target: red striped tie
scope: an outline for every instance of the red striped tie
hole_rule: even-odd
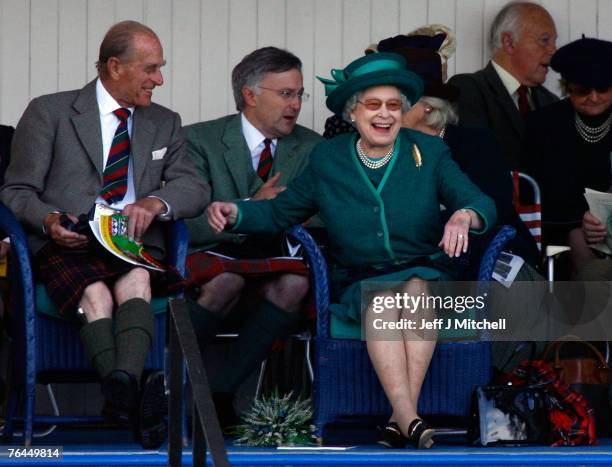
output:
[[[267,179],[271,169],[272,163],[271,140],[267,138],[263,140],[265,146],[261,153],[257,169],[257,173],[260,178],[265,182]]]
[[[130,143],[127,125],[127,121],[130,115],[130,110],[123,108],[119,108],[113,112],[120,121],[114,136],[105,168],[103,174],[103,187],[101,192],[101,196],[108,204],[112,204],[123,199],[127,191],[127,180],[130,151]]]

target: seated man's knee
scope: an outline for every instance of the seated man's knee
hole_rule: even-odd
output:
[[[112,316],[113,304],[112,294],[104,282],[99,281],[89,285],[85,288],[78,307],[83,311],[88,322],[96,321],[96,320],[104,318],[109,318]]]
[[[285,274],[275,280],[268,282],[264,288],[264,296],[269,300],[281,308],[287,311],[297,311],[309,292],[309,279],[307,276],[294,274]]]
[[[202,306],[213,312],[229,311],[227,309],[238,300],[246,284],[245,279],[238,274],[226,272],[218,275],[205,284],[201,286],[197,301]]]
[[[151,302],[151,295],[150,276],[149,271],[143,268],[137,267],[120,277],[115,283],[114,288],[114,292],[117,303],[119,305],[133,298],[140,298],[148,302]]]

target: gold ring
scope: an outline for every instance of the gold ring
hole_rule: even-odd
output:
[[[459,239],[463,239],[464,237],[464,235],[463,234],[459,234],[458,237]]]

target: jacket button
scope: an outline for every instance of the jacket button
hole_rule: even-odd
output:
[[[378,231],[377,234],[378,237],[382,237],[383,236],[383,232],[382,231]]]
[[[377,213],[379,212],[380,208],[378,206],[374,206],[373,209],[374,212]]]

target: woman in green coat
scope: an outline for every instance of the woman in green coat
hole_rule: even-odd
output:
[[[313,149],[308,166],[276,199],[268,201],[214,202],[208,209],[209,223],[216,232],[229,228],[239,233],[277,232],[299,223],[318,213],[328,230],[329,244],[332,312],[343,318],[363,322],[369,355],[393,410],[389,423],[381,432],[381,442],[390,447],[404,446],[408,441],[417,447],[431,447],[433,433],[416,413],[420,390],[435,347],[436,332],[410,329],[381,329],[373,324],[376,320],[394,324],[405,317],[432,319],[436,311],[419,306],[410,310],[397,303],[389,305],[397,293],[424,298],[429,294],[428,280],[452,279],[453,271],[450,259],[467,251],[470,235],[484,232],[496,222],[494,202],[484,195],[460,170],[450,157],[448,149],[439,138],[401,127],[402,116],[421,95],[423,87],[421,78],[406,69],[404,58],[394,53],[376,53],[357,59],[342,70],[332,70],[333,80],[322,80],[326,87],[327,107],[355,125],[357,133],[343,135],[320,144]],[[371,301],[361,304],[360,284],[364,281],[400,281],[401,286],[379,290]],[[440,203],[452,214],[444,225]]]

